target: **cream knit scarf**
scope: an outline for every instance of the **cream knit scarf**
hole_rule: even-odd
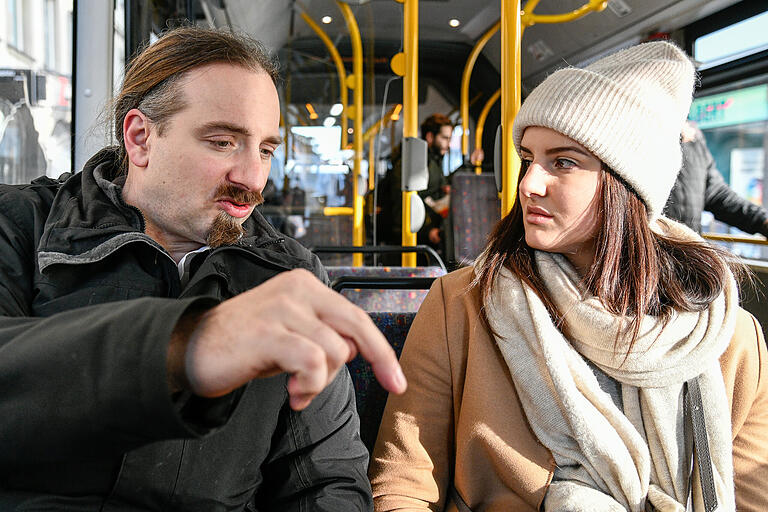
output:
[[[579,277],[564,256],[536,251],[536,265],[550,296],[564,317],[571,339],[566,339],[552,321],[542,301],[505,267],[495,281],[487,308],[488,319],[496,334],[496,342],[506,361],[530,425],[541,443],[551,451],[564,479],[553,482],[546,495],[545,511],[644,511],[647,500],[657,511],[686,511],[692,485],[692,511],[704,511],[698,474],[692,461],[691,434],[685,435],[682,383],[698,375],[720,511],[735,511],[729,407],[718,358],[729,344],[734,328],[739,293],[732,275],[724,292],[704,312],[676,314],[663,329],[653,316],[643,319],[638,340],[626,361],[621,343],[614,351],[618,320],[579,288]],[[619,410],[609,395],[602,391],[585,358],[620,383],[624,412]],[[696,237],[689,229],[666,221],[667,228],[682,238]]]

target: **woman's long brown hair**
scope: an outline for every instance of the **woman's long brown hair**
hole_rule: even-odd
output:
[[[603,168],[598,191],[598,228],[596,236],[594,261],[582,279],[584,289],[599,300],[607,310],[619,318],[622,333],[629,335],[625,354],[630,353],[637,339],[642,318],[646,315],[658,316],[665,324],[675,311],[686,312],[703,310],[721,293],[727,284],[729,270],[740,278],[746,271],[729,252],[703,241],[680,240],[651,230],[645,205],[633,191],[609,169]],[[485,258],[480,265],[474,284],[480,288],[484,303],[488,301],[495,278],[505,266],[535,292],[545,305],[555,323],[562,328],[562,316],[549,296],[536,268],[533,249],[526,244],[519,195],[510,213],[498,223],[490,235]],[[521,180],[525,171],[524,167],[519,174]]]

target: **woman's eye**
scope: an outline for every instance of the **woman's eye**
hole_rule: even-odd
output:
[[[567,159],[563,158],[559,158],[555,160],[555,166],[558,168],[569,168],[573,167],[577,165],[574,161]]]
[[[522,159],[521,160],[521,169],[524,173],[529,168],[533,160],[524,158]]]

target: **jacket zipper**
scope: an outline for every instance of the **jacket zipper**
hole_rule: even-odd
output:
[[[285,242],[285,238],[278,238],[276,239],[268,240],[259,244],[254,247],[259,248],[263,248],[267,247],[271,245],[279,245],[284,243]]]

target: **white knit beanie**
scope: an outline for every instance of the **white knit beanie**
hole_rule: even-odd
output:
[[[607,56],[582,69],[572,67],[559,70],[549,76],[527,96],[514,122],[513,137],[518,154],[524,130],[530,126],[541,126],[553,129],[580,143],[628,183],[644,202],[651,221],[660,215],[681,166],[680,133],[690,108],[695,76],[694,66],[688,56],[676,46],[667,42],[652,42],[635,46]]]

